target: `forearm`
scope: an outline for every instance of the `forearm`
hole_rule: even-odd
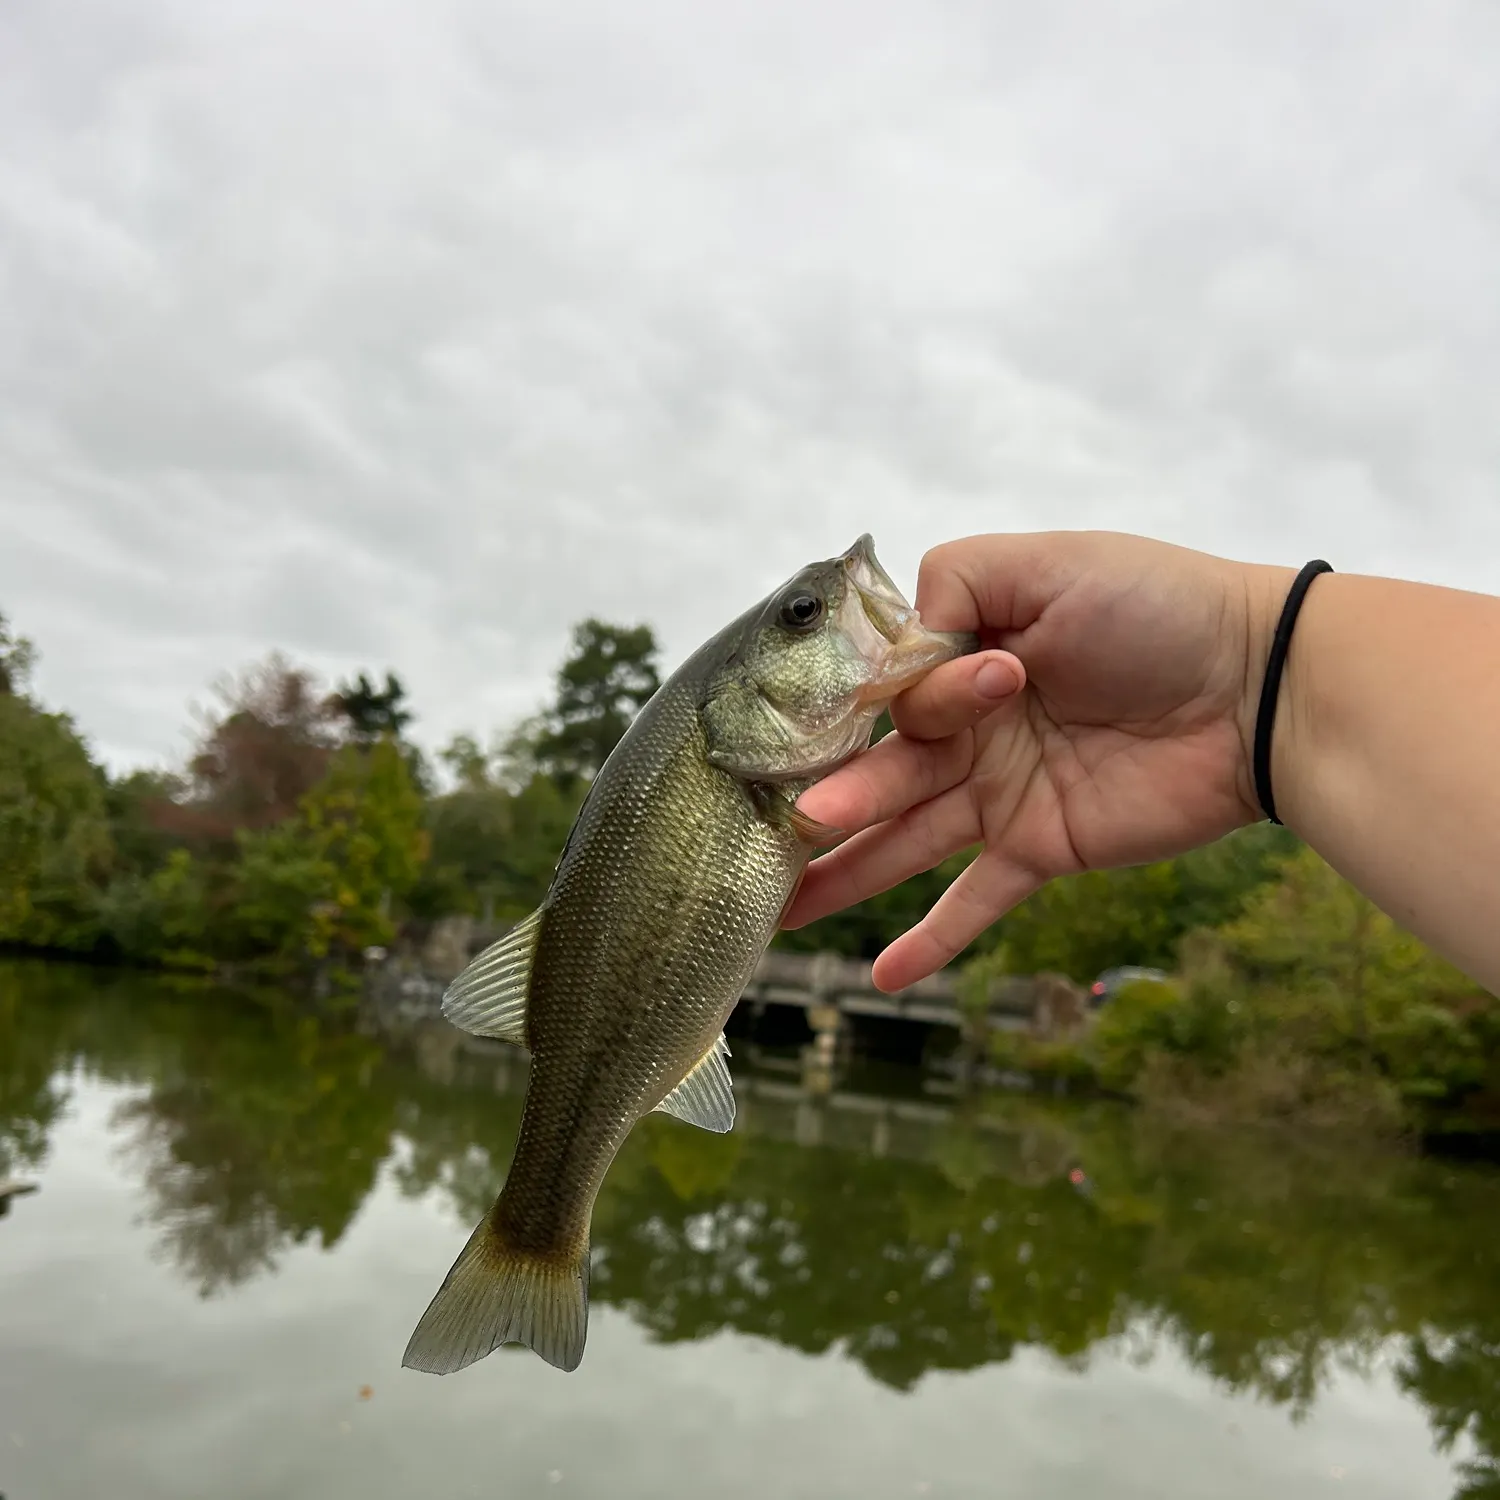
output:
[[[1500,599],[1408,582],[1334,573],[1315,579],[1304,601],[1290,645],[1276,716],[1271,765],[1276,808],[1281,820],[1391,916],[1486,987],[1500,993]],[[1292,573],[1285,569],[1255,570],[1252,649],[1262,667]],[[1251,723],[1261,678],[1251,671],[1246,704]]]

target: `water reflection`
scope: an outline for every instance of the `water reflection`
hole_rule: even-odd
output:
[[[738,1126],[723,1138],[657,1116],[641,1123],[608,1177],[594,1217],[594,1300],[620,1308],[662,1343],[700,1340],[726,1328],[814,1354],[836,1348],[892,1390],[911,1391],[927,1374],[1004,1362],[1031,1345],[1086,1366],[1091,1351],[1126,1343],[1145,1360],[1169,1348],[1217,1384],[1301,1412],[1338,1371],[1364,1371],[1396,1349],[1398,1378],[1445,1451],[1469,1450],[1457,1496],[1500,1496],[1500,1281],[1500,1175],[1486,1169],[1222,1137],[1157,1137],[1111,1108],[1057,1110],[1000,1099],[960,1110],[869,1098],[812,1103],[776,1081],[745,1077]],[[408,1196],[437,1193],[454,1208],[454,1250],[499,1189],[518,1123],[523,1069],[515,1053],[458,1049],[445,1027],[417,1034],[396,1050],[362,1034],[329,1034],[293,1012],[116,975],[0,966],[0,1171],[39,1170],[75,1075],[137,1086],[115,1113],[120,1167],[140,1180],[159,1255],[205,1297],[220,1297],[272,1272],[291,1245],[337,1246],[382,1172]]]

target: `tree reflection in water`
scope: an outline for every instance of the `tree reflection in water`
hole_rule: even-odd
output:
[[[593,1299],[622,1308],[663,1342],[695,1340],[727,1328],[816,1354],[837,1348],[891,1388],[912,1389],[928,1371],[972,1369],[1035,1346],[1082,1367],[1100,1347],[1124,1348],[1143,1360],[1170,1348],[1224,1387],[1303,1412],[1332,1374],[1395,1359],[1399,1384],[1423,1406],[1442,1449],[1472,1446],[1459,1497],[1500,1496],[1500,1171],[1337,1146],[1229,1136],[1155,1134],[1138,1119],[1105,1106],[1055,1110],[1017,1099],[991,1099],[934,1124],[904,1127],[884,1157],[846,1146],[798,1144],[797,1103],[762,1097],[750,1088],[734,1132],[719,1137],[658,1116],[638,1125],[607,1179],[594,1216]],[[39,1165],[74,1072],[135,1086],[118,1113],[123,1161],[140,1179],[161,1252],[206,1297],[269,1273],[290,1244],[336,1245],[382,1171],[407,1196],[435,1192],[453,1204],[456,1245],[499,1190],[519,1120],[522,1071],[514,1059],[420,1048],[390,1052],[365,1035],[329,1033],[293,1011],[135,978],[31,966],[0,967],[0,1164]]]

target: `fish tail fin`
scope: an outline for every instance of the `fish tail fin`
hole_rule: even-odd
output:
[[[501,1345],[514,1342],[528,1346],[549,1363],[568,1372],[576,1368],[583,1357],[588,1315],[588,1243],[574,1256],[543,1257],[507,1246],[491,1215],[486,1215],[473,1232],[414,1330],[403,1357],[403,1366],[435,1374],[453,1373],[482,1358]]]

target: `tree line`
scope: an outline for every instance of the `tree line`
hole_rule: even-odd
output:
[[[70,715],[47,708],[31,691],[37,649],[0,617],[0,945],[168,968],[292,979],[351,977],[364,951],[449,913],[474,912],[499,923],[521,917],[540,900],[587,784],[659,682],[651,629],[585,621],[577,627],[551,703],[485,748],[473,735],[458,735],[431,761],[408,736],[413,717],[400,677],[361,672],[329,689],[308,669],[277,654],[221,680],[184,764],[115,774],[96,761]]]
[[[37,651],[0,618],[0,944],[152,966],[354,986],[364,949],[417,937],[439,917],[466,912],[498,926],[521,918],[540,901],[589,782],[660,682],[659,649],[651,628],[587,619],[576,625],[549,699],[535,715],[489,738],[460,733],[430,759],[408,737],[413,714],[398,676],[363,672],[328,689],[308,669],[275,655],[223,681],[182,766],[112,775],[94,759],[69,715],[44,707],[30,691]],[[1500,1021],[1492,998],[1407,935],[1284,828],[1262,823],[1170,861],[1055,880],[984,933],[961,960],[975,994],[994,973],[1058,972],[1084,984],[1117,963],[1171,970],[1175,981],[1126,994],[1084,1042],[1051,1047],[997,1039],[1002,1061],[1128,1093],[1259,1101],[1248,1108],[1441,1120],[1463,1105],[1468,1119],[1500,1117]],[[781,947],[869,958],[926,911],[976,851],[969,850],[867,902],[776,940]]]

